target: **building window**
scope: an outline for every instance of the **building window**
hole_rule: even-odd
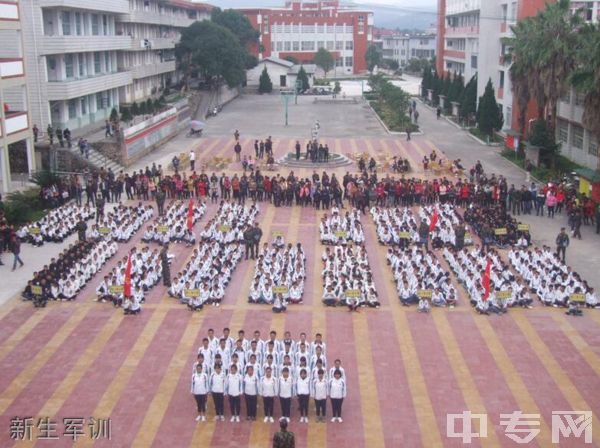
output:
[[[351,56],[345,58],[345,66],[348,67],[352,67],[353,65],[353,57]]]
[[[571,95],[570,90],[567,90],[565,94],[561,97],[560,101],[568,104],[570,103],[570,99]]]
[[[315,45],[314,41],[302,41],[301,46],[301,50],[304,51],[314,51],[315,47]]]
[[[300,32],[300,26],[297,24],[293,24],[292,27],[292,33],[297,34],[301,33]]]
[[[325,44],[324,41],[318,41],[317,44],[317,49],[325,48]]]
[[[583,149],[583,145],[584,131],[582,127],[576,125],[572,125],[572,132],[571,145],[576,148],[579,149]]]
[[[559,142],[567,144],[568,140],[568,122],[564,120],[559,119],[558,122],[558,134]]]
[[[344,25],[342,24],[338,25],[335,25],[336,29],[335,27],[335,32],[338,33],[344,33]]]
[[[283,42],[279,41],[276,44],[276,51],[280,52],[283,51]]]
[[[64,56],[65,70],[65,74],[67,79],[71,79],[74,78],[74,66],[73,55],[71,54],[67,54]]]
[[[105,65],[105,73],[110,73],[111,71],[111,67],[109,51],[104,53]]]
[[[346,41],[345,45],[345,49],[348,50],[353,50],[353,41]]]
[[[343,67],[343,58],[336,58],[336,67]]]
[[[97,14],[92,14],[91,18],[92,28],[91,26],[92,31],[92,35],[96,35],[95,36],[99,35],[99,18]]]
[[[288,34],[291,33],[291,25],[289,24],[285,24],[284,27],[284,33]]]
[[[325,32],[324,27],[324,25],[320,24],[321,25],[317,25],[317,33],[322,34]]]
[[[264,33],[267,34],[269,33],[269,18],[268,16],[264,16],[263,18],[264,28]]]
[[[299,51],[299,43],[298,41],[294,41],[292,44],[292,50],[295,51]]]
[[[302,25],[302,33],[305,34],[313,34],[315,31],[314,25]]]
[[[96,52],[94,54],[94,73],[97,74],[101,73],[101,58],[100,53]]]
[[[335,50],[339,51],[343,50],[344,41],[336,41],[335,44]]]
[[[85,58],[84,54],[78,54],[78,70],[79,76],[80,78],[85,76]]]
[[[81,113],[83,115],[87,114],[87,97],[83,97],[80,101]]]
[[[588,152],[589,154],[594,156],[598,156],[598,142],[596,141],[592,138],[591,137],[589,141]]]
[[[504,71],[500,71],[499,74],[499,88],[501,89],[505,88],[504,87],[505,76]]]
[[[76,34],[78,35],[82,35],[82,22],[81,13],[77,12],[75,14],[75,18]]]
[[[77,117],[76,104],[76,100],[73,99],[68,101],[68,115],[69,119],[73,119]]]
[[[62,30],[62,34],[66,36],[71,35],[71,26],[70,19],[71,21],[71,16],[70,12],[66,11],[62,11],[61,14]]]
[[[358,32],[359,34],[363,34],[364,33],[364,29],[365,17],[363,16],[359,16],[358,19]]]
[[[286,41],[284,44],[285,51],[291,51],[291,43],[290,41]]]
[[[350,25],[346,25],[345,28],[345,32],[348,34],[352,34],[353,32],[353,27]]]
[[[581,106],[584,104],[585,96],[584,94],[577,92],[576,91],[575,100],[575,106]]]
[[[477,69],[477,67],[478,57],[476,55],[472,55],[471,58],[471,68],[476,69]]]
[[[504,128],[509,129],[511,128],[512,118],[512,107],[508,106],[506,108],[506,117],[504,125]]]
[[[334,50],[334,41],[327,41],[327,50],[331,51]]]

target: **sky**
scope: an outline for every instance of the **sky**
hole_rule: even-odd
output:
[[[437,4],[437,0],[355,0],[351,1],[358,6],[371,9],[374,13],[375,26],[390,28],[413,29],[425,29],[435,22],[435,13]],[[202,0],[208,3],[224,8],[230,7],[283,6],[286,0]],[[350,1],[341,1],[350,3]]]

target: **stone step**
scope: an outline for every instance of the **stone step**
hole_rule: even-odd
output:
[[[280,165],[292,168],[334,168],[352,165],[354,162],[343,155],[339,154],[330,154],[329,161],[327,162],[315,162],[302,158],[300,160],[296,160],[294,153],[289,153],[277,161]]]

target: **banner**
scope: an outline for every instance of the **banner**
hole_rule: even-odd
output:
[[[361,294],[360,290],[356,289],[349,289],[345,291],[345,296],[348,298],[358,298],[362,295]]]
[[[520,231],[529,231],[530,227],[528,224],[518,224],[517,229]]]
[[[422,298],[426,298],[430,299],[432,296],[432,292],[434,292],[430,289],[422,289],[417,291],[417,296],[422,299]]]
[[[124,285],[111,285],[109,289],[110,294],[115,295],[119,295],[123,293],[124,291]]]
[[[495,235],[499,235],[498,236],[502,235],[506,235],[507,233],[507,229],[505,228],[496,228],[494,231]]]
[[[32,294],[39,296],[42,295],[43,291],[41,286],[37,285],[33,285],[32,284],[31,289]]]
[[[42,232],[41,231],[39,227],[31,227],[28,229],[28,233],[32,235],[38,235]]]
[[[196,297],[200,296],[200,290],[198,289],[185,289],[184,291],[184,295],[187,297]]]
[[[569,296],[569,300],[575,302],[585,302],[585,294],[581,293],[574,293]]]
[[[288,292],[288,287],[286,286],[274,286],[273,288],[273,292],[276,294],[284,294]]]

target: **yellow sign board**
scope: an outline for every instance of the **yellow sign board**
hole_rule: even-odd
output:
[[[465,234],[464,239],[467,240],[471,240],[472,238],[471,234],[468,232],[466,233]]]
[[[200,296],[200,290],[198,289],[186,289],[184,292],[185,296],[188,297],[196,297]]]
[[[335,236],[339,238],[346,238],[347,236],[347,232],[342,230],[339,230],[335,232]]]
[[[574,293],[569,296],[570,301],[577,302],[585,302],[585,294],[581,293]]]
[[[33,285],[32,287],[31,285],[31,290],[32,294],[37,295],[42,295],[42,287],[38,285]]]
[[[512,295],[512,291],[508,290],[504,291],[500,291],[496,292],[496,297],[499,299],[507,299],[511,297]]]
[[[224,232],[229,232],[231,230],[231,226],[226,224],[225,224],[218,226],[219,231]]]
[[[164,225],[160,225],[156,227],[157,231],[157,232],[162,233],[168,233],[169,231],[169,226]]]
[[[520,231],[529,231],[530,227],[528,224],[518,224],[517,229]]]
[[[289,289],[288,288],[287,286],[274,286],[273,288],[273,292],[277,294],[283,294],[287,293]]]
[[[349,298],[359,298],[361,295],[361,291],[357,289],[348,289],[350,290],[346,290],[345,295]]]
[[[124,291],[124,285],[112,285],[109,289],[110,293],[114,295],[122,294]]]
[[[410,232],[403,231],[398,233],[398,237],[401,239],[410,239]]]
[[[505,228],[496,228],[494,231],[495,235],[506,235],[507,233],[507,229]]]
[[[281,231],[273,231],[272,234],[273,232],[273,237],[281,237],[279,236],[283,237],[283,232]]]
[[[99,233],[103,235],[106,235],[110,233],[111,231],[112,230],[108,227],[100,227],[99,229]]]
[[[28,229],[28,233],[32,235],[38,235],[42,232],[41,231],[39,227],[31,227]]]
[[[432,297],[432,293],[433,291],[429,289],[423,289],[417,291],[417,296],[420,298],[430,298]]]

